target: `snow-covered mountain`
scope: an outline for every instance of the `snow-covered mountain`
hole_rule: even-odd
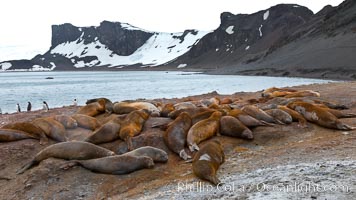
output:
[[[0,63],[0,70],[27,70],[31,71],[44,70],[72,70],[82,68],[121,68],[129,66],[151,67],[167,63],[188,52],[208,32],[193,30],[188,30],[178,33],[153,32],[144,30],[125,23],[103,21],[98,27],[76,27],[70,24],[56,25],[52,26],[52,45],[48,52],[43,55],[38,55],[30,60],[16,60]]]

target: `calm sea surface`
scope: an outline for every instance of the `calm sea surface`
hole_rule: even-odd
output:
[[[329,81],[313,79],[264,77],[225,75],[207,75],[195,73],[175,72],[159,72],[135,71],[133,72],[121,71],[119,72],[12,72],[0,73],[0,107],[3,113],[7,112],[11,113],[16,111],[16,103],[20,104],[22,110],[26,110],[27,102],[31,102],[34,110],[42,108],[42,101],[47,101],[50,107],[59,107],[72,104],[73,99],[77,98],[79,105],[84,104],[87,99],[102,97],[106,97],[114,101],[126,100],[142,98],[148,99],[182,97],[201,94],[216,91],[220,94],[231,94],[236,92],[245,91],[247,92],[260,90],[274,86],[278,87],[317,83],[324,83]],[[53,79],[46,79],[46,77],[53,77]]]

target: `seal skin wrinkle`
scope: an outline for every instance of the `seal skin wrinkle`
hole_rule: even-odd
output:
[[[28,163],[23,166],[16,174],[20,174],[29,169],[35,165],[39,164],[41,161],[51,157],[56,158],[70,160],[84,160],[98,158],[115,155],[115,153],[102,147],[90,143],[84,142],[63,142],[54,144],[45,148],[41,151]]]
[[[219,168],[221,164],[225,163],[225,155],[221,145],[218,141],[214,140],[213,140],[204,144],[200,150],[198,151],[194,157],[192,165],[193,169],[193,173],[198,177],[204,180],[206,180],[210,182],[215,185],[218,185],[220,182],[216,175]]]
[[[188,132],[192,125],[192,121],[188,113],[184,112],[183,112],[172,122],[169,124],[167,129],[164,133],[163,138],[165,143],[170,150],[179,155],[182,159],[186,160],[191,158],[186,152],[184,148],[185,148],[186,144],[186,140]]]

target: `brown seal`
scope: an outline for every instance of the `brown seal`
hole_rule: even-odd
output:
[[[143,109],[148,111],[151,116],[160,116],[160,111],[154,104],[147,102],[128,102],[125,101],[121,102],[115,103],[113,109],[116,114],[127,114],[133,111],[140,110],[142,110]]]
[[[38,118],[31,122],[33,124],[38,127],[42,129],[48,137],[54,140],[59,142],[63,142],[67,141],[66,130],[64,126],[62,124],[55,120],[51,118]]]
[[[110,142],[116,140],[120,138],[119,134],[121,125],[120,126],[120,122],[117,120],[112,120],[104,124],[99,128],[95,130],[92,134],[85,139],[84,140],[85,142],[89,142],[94,144],[98,144]]]
[[[265,111],[267,114],[271,116],[278,121],[279,121],[285,124],[291,124],[293,120],[291,115],[288,113],[280,109],[270,109]]]
[[[254,139],[252,131],[236,118],[231,116],[222,116],[220,120],[220,131],[221,135],[223,135],[235,137],[245,139]]]
[[[345,113],[339,110],[330,108],[324,104],[315,104],[313,105],[318,106],[325,109],[336,117],[340,119],[341,118],[355,118],[356,116],[356,114],[352,113]]]
[[[111,151],[96,145],[89,143],[85,142],[81,142],[63,142],[51,145],[45,148],[41,151],[28,163],[21,168],[17,173],[18,174],[22,173],[33,166],[39,164],[41,161],[51,157],[56,158],[70,160],[82,160],[98,158],[115,155],[115,153]]]
[[[80,127],[91,130],[94,130],[100,127],[101,125],[96,118],[88,116],[88,115],[79,114],[75,114],[71,116],[73,117],[72,118],[76,120],[78,125],[78,127]]]
[[[28,139],[39,139],[34,136],[27,133],[19,130],[7,129],[0,129],[0,142],[10,142],[19,140]]]
[[[168,155],[164,150],[150,146],[144,146],[123,154],[122,155],[139,157],[144,156],[146,156],[152,158],[154,162],[159,162],[166,163],[168,160]]]
[[[348,125],[345,124],[339,120],[332,114],[325,109],[315,105],[309,103],[303,102],[294,102],[289,104],[286,106],[292,109],[293,109],[303,115],[305,119],[309,121],[319,125],[323,127],[341,130],[352,130],[356,129],[356,127],[352,127]]]
[[[186,112],[190,115],[188,116],[193,116],[199,113],[205,112],[206,111],[210,111],[214,109],[205,108],[201,107],[197,107],[195,108],[185,108],[177,110],[175,110],[170,113],[169,113],[168,117],[172,118],[173,119],[174,119],[180,115],[181,113]]]
[[[48,139],[44,131],[40,128],[31,123],[27,122],[18,122],[16,123],[8,124],[2,127],[2,129],[9,129],[22,131],[28,133],[29,135],[34,137],[40,140],[40,144],[46,144],[48,141]]]
[[[186,160],[190,158],[191,158],[186,152],[184,149],[186,145],[186,142],[187,134],[189,130],[192,125],[192,121],[188,113],[184,112],[183,112],[172,122],[169,124],[167,129],[163,135],[163,138],[165,143],[170,150],[179,155],[182,159]]]
[[[210,110],[206,111],[203,112],[199,113],[198,113],[192,116],[192,123],[193,125],[202,120],[208,119],[215,111],[216,113],[216,110]]]
[[[134,111],[128,114],[121,124],[121,128],[119,134],[120,138],[126,142],[129,150],[133,150],[132,139],[132,137],[137,136],[142,130],[144,124],[149,117],[149,113],[145,110],[137,110],[139,111]]]
[[[52,118],[57,121],[61,123],[66,129],[73,129],[77,127],[77,125],[78,125],[76,120],[69,116],[65,115],[56,115],[52,117],[49,118]]]
[[[168,103],[164,105],[161,111],[161,117],[168,117],[169,113],[175,110],[175,109],[172,103]]]
[[[239,109],[235,108],[236,109],[232,109],[228,114],[230,116],[232,116],[239,120],[246,126],[251,127],[259,126],[274,125],[257,119],[251,116]]]
[[[187,136],[187,143],[190,150],[190,151],[199,150],[198,144],[203,141],[208,139],[212,137],[217,133],[219,132],[219,129],[220,119],[222,115],[221,112],[216,111],[207,119],[201,121],[192,126],[189,130]]]
[[[154,163],[151,157],[143,156],[139,156],[139,157],[127,155],[118,155],[114,156],[111,156],[94,159],[86,160],[75,160],[66,165],[69,167],[76,165],[79,165],[91,171],[100,173],[117,175],[126,174],[142,169],[147,168],[154,168]]]
[[[253,105],[245,105],[241,110],[243,111],[249,115],[259,120],[262,120],[269,123],[276,123],[283,124],[283,123],[275,119],[271,116],[269,115],[264,111]]]
[[[297,90],[293,89],[286,88],[282,88],[272,87],[273,88],[269,88],[263,91],[261,94],[262,97],[282,97],[288,94],[290,94],[294,92],[297,92]]]
[[[103,100],[105,103],[105,112],[109,113],[110,115],[113,111],[113,103],[111,102],[112,101],[106,98],[96,98],[94,99],[90,99],[86,101],[86,103],[87,105],[92,103],[97,102],[100,100]]]
[[[298,126],[302,127],[303,128],[307,127],[306,120],[302,115],[294,110],[291,109],[286,106],[284,106],[278,105],[277,108],[282,110],[286,112],[291,116],[293,121],[298,121]]]
[[[320,93],[310,90],[302,90],[304,91],[299,91],[293,92],[284,96],[286,98],[304,97],[320,97]]]
[[[193,108],[191,109],[196,108],[198,107],[192,102],[179,102],[181,103],[177,103],[173,105],[175,110],[188,109]]]
[[[220,104],[223,104],[221,105],[225,104],[229,104],[233,103],[232,99],[227,97],[223,98],[220,102]]]
[[[222,148],[221,144],[217,141],[215,139],[204,144],[200,150],[198,151],[194,157],[192,165],[193,169],[193,173],[198,177],[204,180],[206,180],[210,182],[215,185],[218,185],[220,182],[216,175],[219,168],[222,163],[224,163],[225,159],[225,155]]]
[[[209,99],[204,99],[200,100],[201,105],[204,107],[208,107],[214,104],[219,105],[220,105],[220,99],[218,97],[214,97]]]
[[[87,115],[93,117],[102,113],[105,112],[105,105],[106,103],[104,99],[98,99],[97,101],[90,103],[86,105],[79,109],[79,111],[75,114],[80,114]]]

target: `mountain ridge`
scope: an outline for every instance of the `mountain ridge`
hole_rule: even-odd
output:
[[[30,60],[0,62],[0,69],[13,70],[32,70],[35,65],[40,70],[118,70],[122,69],[181,70],[202,71],[207,73],[226,74],[287,76],[296,76],[341,79],[356,79],[356,58],[352,55],[356,48],[356,3],[352,0],[346,0],[338,6],[334,7],[328,5],[315,14],[307,8],[296,4],[279,4],[252,14],[233,14],[229,12],[223,12],[220,16],[220,27],[210,32],[203,32],[196,30],[188,30],[178,33],[163,33],[143,30],[126,23],[103,21],[99,26],[77,27],[70,24],[52,25],[52,44],[49,51]]]

